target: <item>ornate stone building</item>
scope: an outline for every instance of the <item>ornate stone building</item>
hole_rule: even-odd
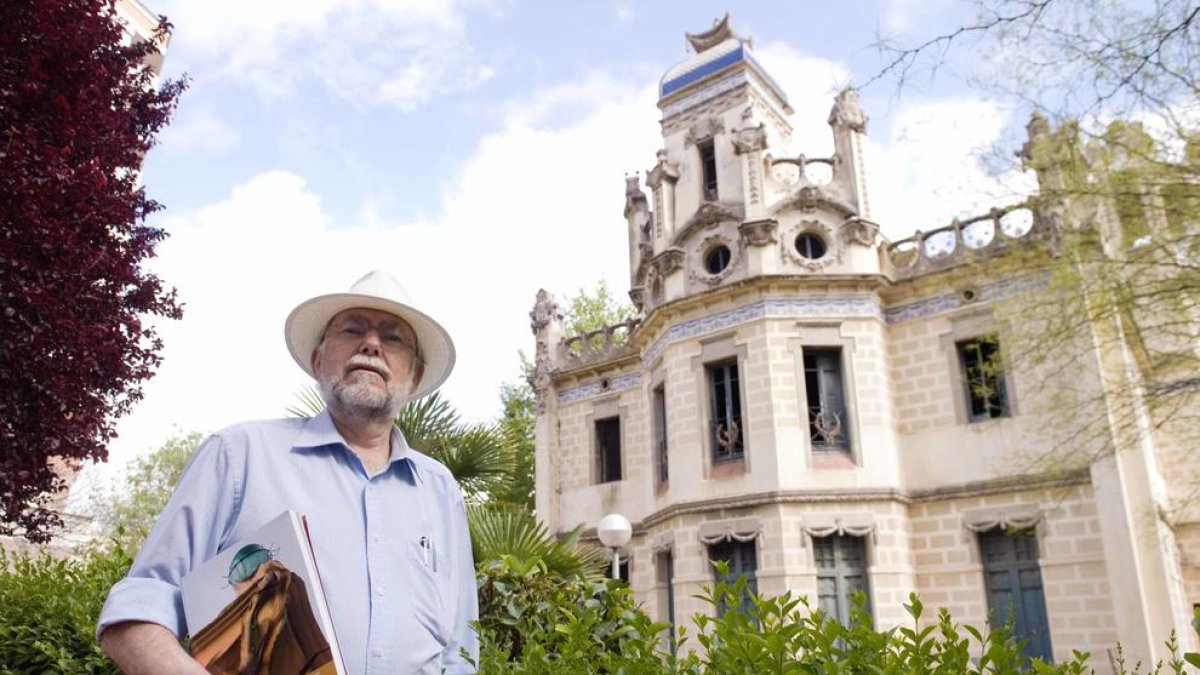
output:
[[[632,298],[640,313],[629,322],[580,336],[563,336],[560,310],[543,290],[531,314],[537,345],[537,513],[553,532],[592,527],[607,513],[620,512],[634,524],[627,578],[653,617],[678,623],[707,608],[692,596],[715,576],[710,560],[723,559],[762,593],[794,590],[843,620],[853,591],[864,591],[877,626],[902,624],[908,593],[975,625],[1011,612],[1031,654],[1061,658],[1086,649],[1101,670],[1118,640],[1135,659],[1161,658],[1170,629],[1193,641],[1188,604],[1200,600],[1200,534],[1194,517],[1172,531],[1155,515],[1162,497],[1162,440],[1150,428],[1105,428],[1100,435],[1125,452],[1101,454],[1090,465],[1050,474],[1022,471],[1023,457],[1054,449],[1055,435],[1039,427],[1049,394],[1021,359],[996,358],[1015,349],[994,310],[1040,283],[1006,261],[1016,242],[1049,250],[1070,209],[1004,208],[897,242],[888,242],[872,219],[862,151],[868,123],[853,89],[836,95],[828,120],[835,144],[833,157],[789,155],[788,98],[755,59],[750,42],[732,32],[727,19],[705,33],[688,36],[696,53],[664,74],[660,87],[663,145],[646,176],[625,179]],[[1128,377],[1128,352],[1098,350],[1074,379],[1098,383]],[[1139,402],[1101,396],[1099,406],[1137,406]],[[1030,134],[1045,133],[1044,123],[1034,122]]]

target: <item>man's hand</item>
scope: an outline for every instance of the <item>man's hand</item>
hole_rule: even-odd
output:
[[[154,675],[165,673],[184,675],[207,675],[207,671],[188,654],[171,631],[158,624],[141,622],[122,622],[107,627],[101,635],[101,647],[126,675]]]

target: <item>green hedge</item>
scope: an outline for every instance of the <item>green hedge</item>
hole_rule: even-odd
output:
[[[0,548],[0,675],[56,673],[119,673],[118,669],[101,651],[93,636],[99,612],[110,587],[125,575],[131,563],[129,556],[119,548],[109,550],[89,549],[73,560],[62,560],[46,555],[33,556],[7,553]]]
[[[1049,665],[1025,660],[1018,645],[1003,627],[990,631],[955,623],[943,609],[932,625],[920,626],[925,608],[914,594],[906,606],[912,624],[876,632],[860,603],[847,627],[810,608],[804,598],[790,594],[753,598],[746,611],[727,611],[721,616],[695,615],[695,634],[682,634],[678,658],[667,647],[667,624],[652,622],[623,583],[609,580],[566,579],[547,573],[545,565],[504,558],[479,568],[481,614],[478,626],[481,639],[480,672],[484,675],[532,675],[606,673],[629,675],[818,674],[1003,674],[1023,672],[1070,674],[1091,672],[1087,653],[1076,653],[1070,662]],[[121,549],[91,549],[71,561],[0,553],[0,675],[59,673],[118,673],[93,640],[95,621],[109,588],[126,573],[131,560]],[[1186,664],[1200,665],[1196,654],[1179,655],[1172,636],[1168,640],[1172,658],[1152,669],[1118,663],[1118,673],[1185,673]],[[719,583],[700,594],[711,607],[740,607],[743,585]]]

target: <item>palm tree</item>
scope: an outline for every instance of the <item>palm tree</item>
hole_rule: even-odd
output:
[[[507,557],[510,563],[525,569],[539,562],[543,564],[547,574],[564,578],[579,577],[592,579],[603,576],[605,568],[605,551],[598,546],[578,543],[582,524],[561,538],[554,538],[530,511],[517,506],[500,503],[474,504],[467,509],[474,557],[479,565]]]

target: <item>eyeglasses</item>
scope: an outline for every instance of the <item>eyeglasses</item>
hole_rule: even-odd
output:
[[[380,343],[385,350],[392,351],[401,351],[406,348],[418,353],[418,348],[415,336],[411,337],[403,331],[400,324],[394,321],[382,321],[377,324],[373,324],[363,317],[351,315],[341,319],[329,326],[326,332],[327,337],[354,339],[361,339],[374,330],[378,336]]]
[[[227,578],[230,584],[235,584],[252,578],[260,566],[273,558],[269,550],[257,544],[252,544],[244,547],[237,552],[231,562]]]

